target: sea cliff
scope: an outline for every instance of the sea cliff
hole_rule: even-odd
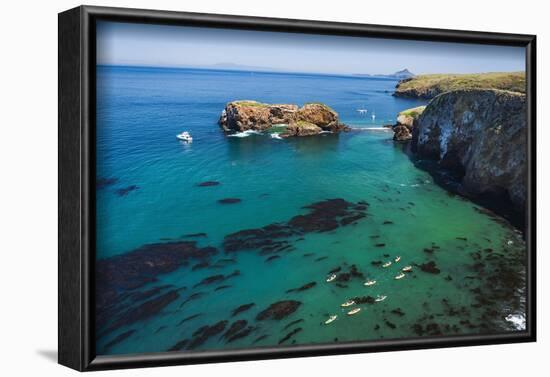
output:
[[[308,103],[301,107],[294,104],[268,104],[255,101],[234,101],[227,104],[221,115],[218,123],[223,130],[227,132],[241,132],[250,130],[257,131],[267,131],[274,126],[281,126],[281,137],[318,135],[323,132],[337,132],[350,130],[347,126],[341,123],[337,113],[327,105],[320,103]]]
[[[527,184],[527,152],[526,99],[525,94],[491,89],[468,89],[447,92],[439,95],[433,99],[417,117],[413,118],[409,130],[411,134],[410,150],[415,158],[437,161],[439,168],[453,174],[458,181],[457,192],[465,196],[490,203],[488,207],[499,213],[522,219],[525,212]],[[397,135],[405,125],[400,123],[393,128]]]

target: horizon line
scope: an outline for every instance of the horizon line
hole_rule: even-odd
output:
[[[271,73],[294,74],[317,75],[363,78],[388,79],[400,80],[397,78],[392,76],[401,70],[391,74],[369,73],[345,73],[327,72],[289,71],[275,68],[251,67],[250,69],[242,68],[218,67],[214,65],[208,66],[178,66],[138,64],[131,64],[127,63],[123,64],[101,63],[96,63],[96,67],[117,67],[140,68],[167,69],[190,69],[216,71],[242,72],[259,73]],[[417,76],[437,74],[456,75],[487,74],[485,73],[525,73],[525,70],[514,70],[512,71],[485,71],[464,73],[448,72],[442,73],[444,72],[422,73],[418,74],[412,73],[413,77]]]

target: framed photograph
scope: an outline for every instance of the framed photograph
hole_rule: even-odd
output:
[[[522,35],[82,6],[59,14],[59,363],[81,371],[106,369],[536,341],[535,296],[535,35]]]

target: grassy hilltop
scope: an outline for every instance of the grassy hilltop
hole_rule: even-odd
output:
[[[497,89],[510,91],[514,92],[525,93],[526,88],[525,73],[521,72],[495,72],[493,73],[467,74],[435,74],[421,75],[400,81],[396,87],[395,96],[419,98],[430,99],[442,93],[455,90],[466,89]]]

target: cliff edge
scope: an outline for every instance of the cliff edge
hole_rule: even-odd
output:
[[[460,178],[459,192],[471,198],[484,198],[499,202],[503,205],[510,204],[516,212],[525,214],[527,187],[527,149],[526,98],[525,94],[489,89],[484,90],[473,89],[446,92],[433,99],[419,116],[412,132],[412,150],[419,158],[437,160],[441,168],[451,171]]]

